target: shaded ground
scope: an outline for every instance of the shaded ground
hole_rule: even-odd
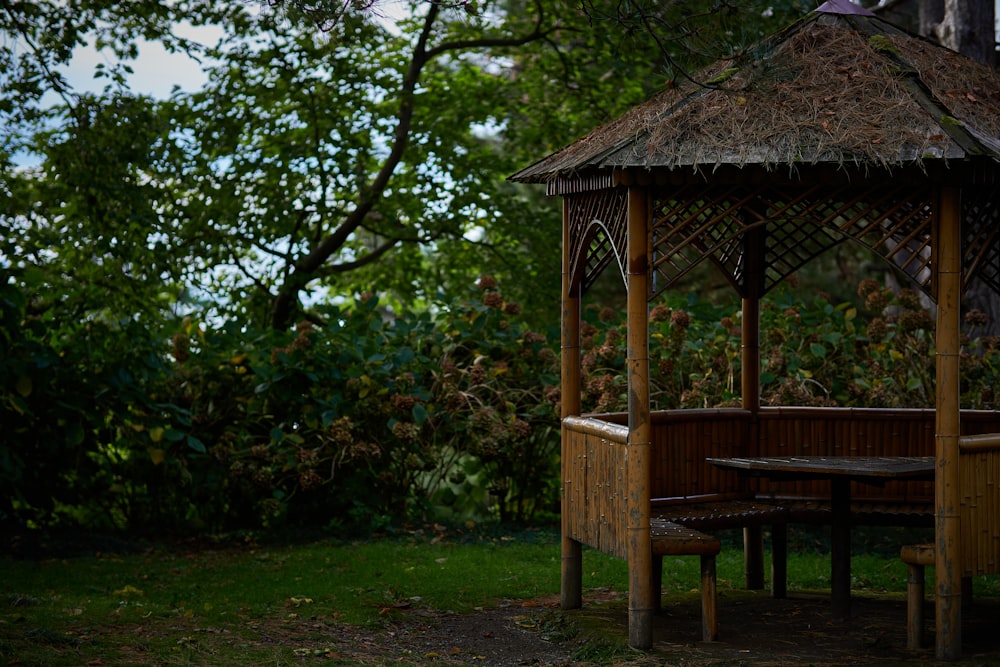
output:
[[[617,593],[592,593],[581,610],[560,612],[555,599],[505,604],[463,616],[419,610],[405,613],[387,629],[337,638],[331,656],[353,664],[395,663],[492,666],[609,664],[637,666],[654,665],[683,665],[687,667],[882,665],[917,665],[934,663],[933,638],[928,620],[927,648],[915,653],[905,648],[905,602],[899,597],[887,600],[870,597],[855,597],[850,621],[832,620],[827,596],[796,594],[785,600],[772,600],[765,592],[727,591],[720,599],[720,642],[708,644],[700,642],[700,607],[696,596],[666,605],[655,621],[653,650],[647,653],[633,651],[624,646],[627,633],[627,602]],[[977,600],[965,611],[963,665],[1000,665],[1000,600]],[[928,602],[928,617],[934,617]]]

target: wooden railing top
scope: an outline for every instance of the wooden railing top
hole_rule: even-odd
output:
[[[989,433],[991,434],[968,435],[959,437],[959,450],[966,453],[992,451],[1000,449],[1000,433]]]
[[[884,419],[896,417],[903,418],[923,417],[932,418],[935,413],[934,408],[899,408],[788,406],[762,406],[759,410],[760,416],[771,417],[789,416],[798,418],[811,416],[819,418],[833,417],[837,418]],[[709,418],[714,417],[748,417],[753,415],[752,411],[739,408],[703,408],[699,409],[683,409],[661,410],[650,412],[654,422],[668,420]],[[582,417],[620,424],[627,423],[628,416],[626,412],[590,413]],[[961,413],[963,417],[985,418],[992,417],[1000,419],[1000,411],[986,410],[963,409]]]
[[[563,426],[571,431],[592,435],[623,444],[628,442],[629,430],[627,426],[618,424],[592,417],[585,417],[569,416],[562,419]]]

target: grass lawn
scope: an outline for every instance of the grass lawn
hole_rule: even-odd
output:
[[[254,543],[198,548],[152,545],[130,553],[101,553],[36,561],[0,559],[0,584],[6,603],[0,616],[0,665],[254,665],[343,664],[323,643],[331,627],[381,628],[417,608],[464,613],[501,603],[555,596],[559,591],[560,557],[558,533],[552,529],[464,530],[430,527],[395,536],[359,541],[327,539],[295,544]],[[857,554],[853,560],[854,590],[897,593],[902,600],[906,576],[905,566],[878,546],[894,540],[881,530],[865,543],[870,553]],[[789,588],[796,590],[828,589],[830,565],[819,534],[796,534],[789,560]],[[626,563],[589,550],[584,559],[584,590],[627,590]],[[664,575],[665,595],[690,593],[698,587],[698,563],[696,558],[667,558]],[[732,536],[719,557],[719,590],[742,588],[742,553]],[[1000,580],[985,576],[976,580],[976,595],[1000,596]]]

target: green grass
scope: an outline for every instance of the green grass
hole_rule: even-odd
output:
[[[36,561],[0,560],[0,579],[4,604],[0,618],[0,664],[53,666],[131,664],[186,665],[300,665],[304,652],[318,650],[332,625],[382,626],[409,610],[424,608],[465,612],[493,604],[556,595],[559,589],[560,553],[558,534],[549,530],[474,536],[441,532],[353,542],[322,540],[304,544],[185,550],[157,547],[131,555],[106,554]],[[898,558],[863,553],[853,559],[854,589],[903,592],[907,572]],[[789,587],[796,590],[829,589],[829,559],[822,551],[793,551],[789,560]],[[584,560],[584,587],[588,590],[627,590],[626,563],[587,549]],[[699,586],[697,558],[666,558],[664,576],[665,594],[694,592]],[[718,559],[719,590],[742,588],[742,550],[726,547]],[[980,577],[975,582],[977,595],[1000,595],[997,577]],[[339,664],[334,661],[312,660],[308,664]]]

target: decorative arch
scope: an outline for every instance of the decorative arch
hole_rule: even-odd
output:
[[[585,192],[566,196],[566,205],[568,209],[570,249],[573,284],[579,284],[585,292],[613,260],[616,264],[624,284],[625,283],[627,250],[626,228],[627,208],[627,190],[623,188],[614,188],[609,190]]]

